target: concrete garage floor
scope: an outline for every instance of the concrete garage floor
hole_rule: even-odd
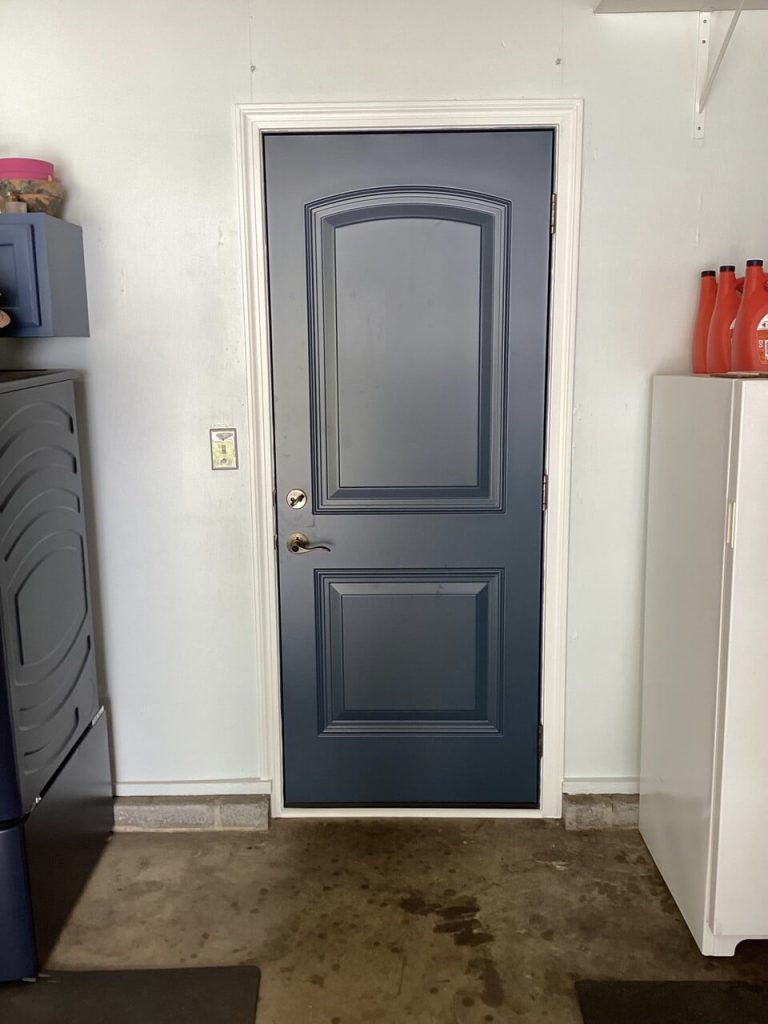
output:
[[[50,968],[73,969],[258,964],[264,972],[257,1024],[444,1024],[527,1022],[538,1024],[580,1024],[572,983],[576,978],[687,979],[731,979],[768,982],[768,943],[743,943],[734,959],[701,958],[636,831],[566,832],[556,823],[513,821],[418,821],[364,822],[279,820],[265,834],[124,834],[115,836],[55,951]]]

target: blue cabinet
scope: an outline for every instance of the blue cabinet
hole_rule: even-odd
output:
[[[12,322],[0,331],[0,337],[88,337],[89,329],[81,228],[45,214],[0,215],[0,308],[10,316]]]

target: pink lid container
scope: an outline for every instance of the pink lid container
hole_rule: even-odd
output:
[[[46,180],[54,177],[54,164],[42,160],[11,157],[0,159],[0,179],[13,179]]]

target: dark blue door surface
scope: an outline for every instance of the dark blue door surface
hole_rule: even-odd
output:
[[[551,130],[293,134],[266,136],[265,153],[272,344],[281,633],[285,803],[295,806],[538,806],[539,793],[540,648],[543,479],[552,177],[554,136]]]

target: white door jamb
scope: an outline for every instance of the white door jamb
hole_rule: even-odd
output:
[[[261,779],[272,780],[272,814],[277,817],[445,817],[540,818],[561,816],[564,757],[567,580],[574,350],[583,121],[582,99],[476,101],[246,104],[236,107],[240,196],[241,240],[246,308],[246,331],[257,653],[255,738],[261,755]],[[551,127],[556,131],[555,191],[557,195],[557,226],[553,239],[546,439],[547,505],[544,542],[542,650],[542,718],[544,739],[539,810],[461,809],[297,809],[284,807],[281,723],[277,574],[275,543],[273,439],[266,242],[262,147],[265,132],[292,132],[522,128]]]

